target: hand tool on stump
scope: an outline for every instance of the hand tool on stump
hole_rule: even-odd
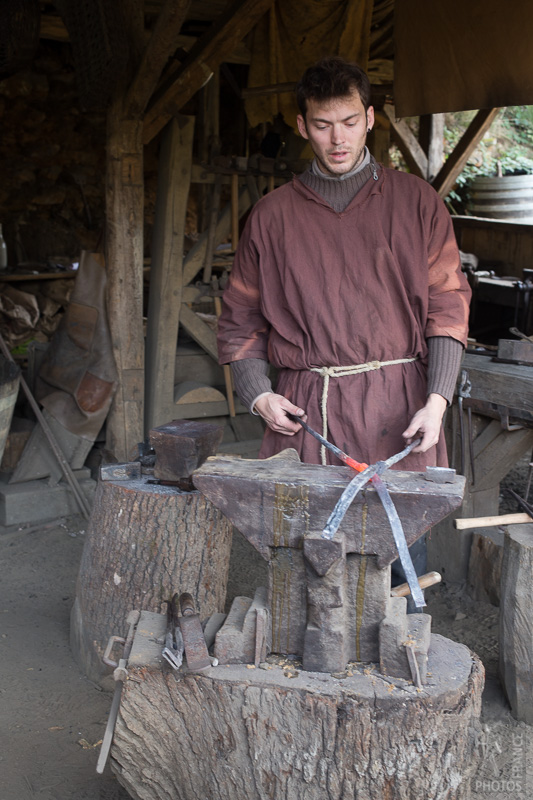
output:
[[[195,611],[193,597],[188,593],[183,593],[179,598],[179,604],[181,611],[181,616],[177,617],[183,640],[188,669],[195,672],[211,666],[211,660],[209,656],[199,616]]]
[[[91,508],[80,487],[61,449],[39,406],[27,384],[22,374],[20,377],[20,384],[54,454],[57,459],[64,476],[71,489],[80,510],[85,519],[90,519]],[[3,338],[0,333],[0,350],[7,360],[15,362]]]
[[[96,768],[97,774],[102,774],[104,770],[110,750],[119,709],[122,690],[124,681],[127,677],[127,663],[132,647],[135,630],[140,617],[140,611],[131,611],[127,619],[129,626],[128,634],[125,640],[115,636],[111,637],[106,650],[106,654],[110,653],[112,646],[115,641],[122,641],[124,645],[123,655],[116,666],[113,676],[116,682],[112,703],[104,735]]]
[[[418,578],[418,582],[421,588],[424,589],[437,584],[443,579],[438,572],[434,571],[424,574]],[[391,597],[399,597],[408,596],[410,593],[410,588],[408,583],[403,583],[396,586],[391,589]]]
[[[176,592],[170,601],[167,601],[167,629],[165,639],[165,645],[162,652],[162,656],[170,665],[174,669],[179,669],[183,662],[184,644],[183,639],[179,625],[179,597]]]
[[[323,538],[332,539],[341,523],[347,510],[357,494],[369,480],[373,484],[386,512],[393,535],[402,567],[408,582],[413,600],[417,608],[421,608],[426,605],[411,558],[401,522],[389,492],[380,476],[385,470],[405,457],[420,443],[420,439],[415,440],[399,453],[392,456],[385,461],[381,461],[371,466],[357,461],[349,456],[311,428],[308,424],[296,416],[288,414],[292,420],[300,423],[305,430],[346,464],[359,472],[342,494],[326,525],[322,534]]]

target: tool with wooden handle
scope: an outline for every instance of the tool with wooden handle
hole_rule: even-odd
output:
[[[421,589],[424,589],[441,582],[442,578],[438,572],[432,571],[434,572],[426,573],[418,578],[418,582]],[[410,588],[408,583],[403,583],[391,589],[391,597],[401,597],[408,596],[411,592]]]
[[[487,527],[492,527],[504,525],[532,523],[533,518],[525,513],[512,513],[510,514],[489,516],[485,517],[454,519],[454,527],[458,530],[463,530]]]

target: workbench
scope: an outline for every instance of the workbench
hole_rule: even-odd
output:
[[[470,462],[468,441],[465,441],[465,472],[467,483],[464,501],[459,511],[434,527],[428,539],[428,568],[439,571],[447,582],[469,582],[472,593],[480,599],[490,599],[494,602],[499,598],[485,596],[483,587],[477,586],[478,576],[474,576],[469,568],[474,535],[471,530],[457,531],[453,525],[454,516],[463,518],[496,515],[499,509],[500,483],[509,472],[533,447],[533,366],[499,362],[487,355],[467,352],[461,368],[466,370],[472,385],[470,398],[463,399],[464,437],[468,439],[468,408],[471,416],[474,471]],[[445,427],[450,465],[460,471],[461,465],[461,444],[458,397],[446,414]],[[494,557],[501,560],[504,533],[496,527],[476,530],[476,537],[485,536],[495,547]]]

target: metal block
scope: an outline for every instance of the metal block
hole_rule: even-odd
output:
[[[426,480],[436,483],[454,483],[456,478],[456,469],[432,466],[428,466],[426,469],[425,476]]]
[[[524,340],[514,340],[500,339],[498,342],[498,359],[525,364],[533,364],[533,342]]]

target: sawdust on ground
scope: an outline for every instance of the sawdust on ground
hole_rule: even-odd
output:
[[[0,703],[2,718],[0,745],[1,800],[126,800],[129,796],[107,768],[102,777],[94,771],[112,697],[87,680],[74,662],[69,645],[69,614],[75,595],[75,586],[87,523],[75,517],[47,529],[6,533],[0,536],[0,559],[3,589],[0,601]],[[533,795],[533,729],[512,719],[498,680],[498,608],[469,599],[461,586],[438,586],[428,591],[428,609],[433,617],[433,631],[470,646],[481,657],[486,669],[486,685],[483,702],[482,729],[478,737],[482,764],[471,785],[472,800],[529,800]],[[235,536],[228,594],[249,594],[266,579],[264,564],[241,537]],[[505,481],[521,493],[525,479],[523,463]],[[503,510],[515,510],[503,495]]]

